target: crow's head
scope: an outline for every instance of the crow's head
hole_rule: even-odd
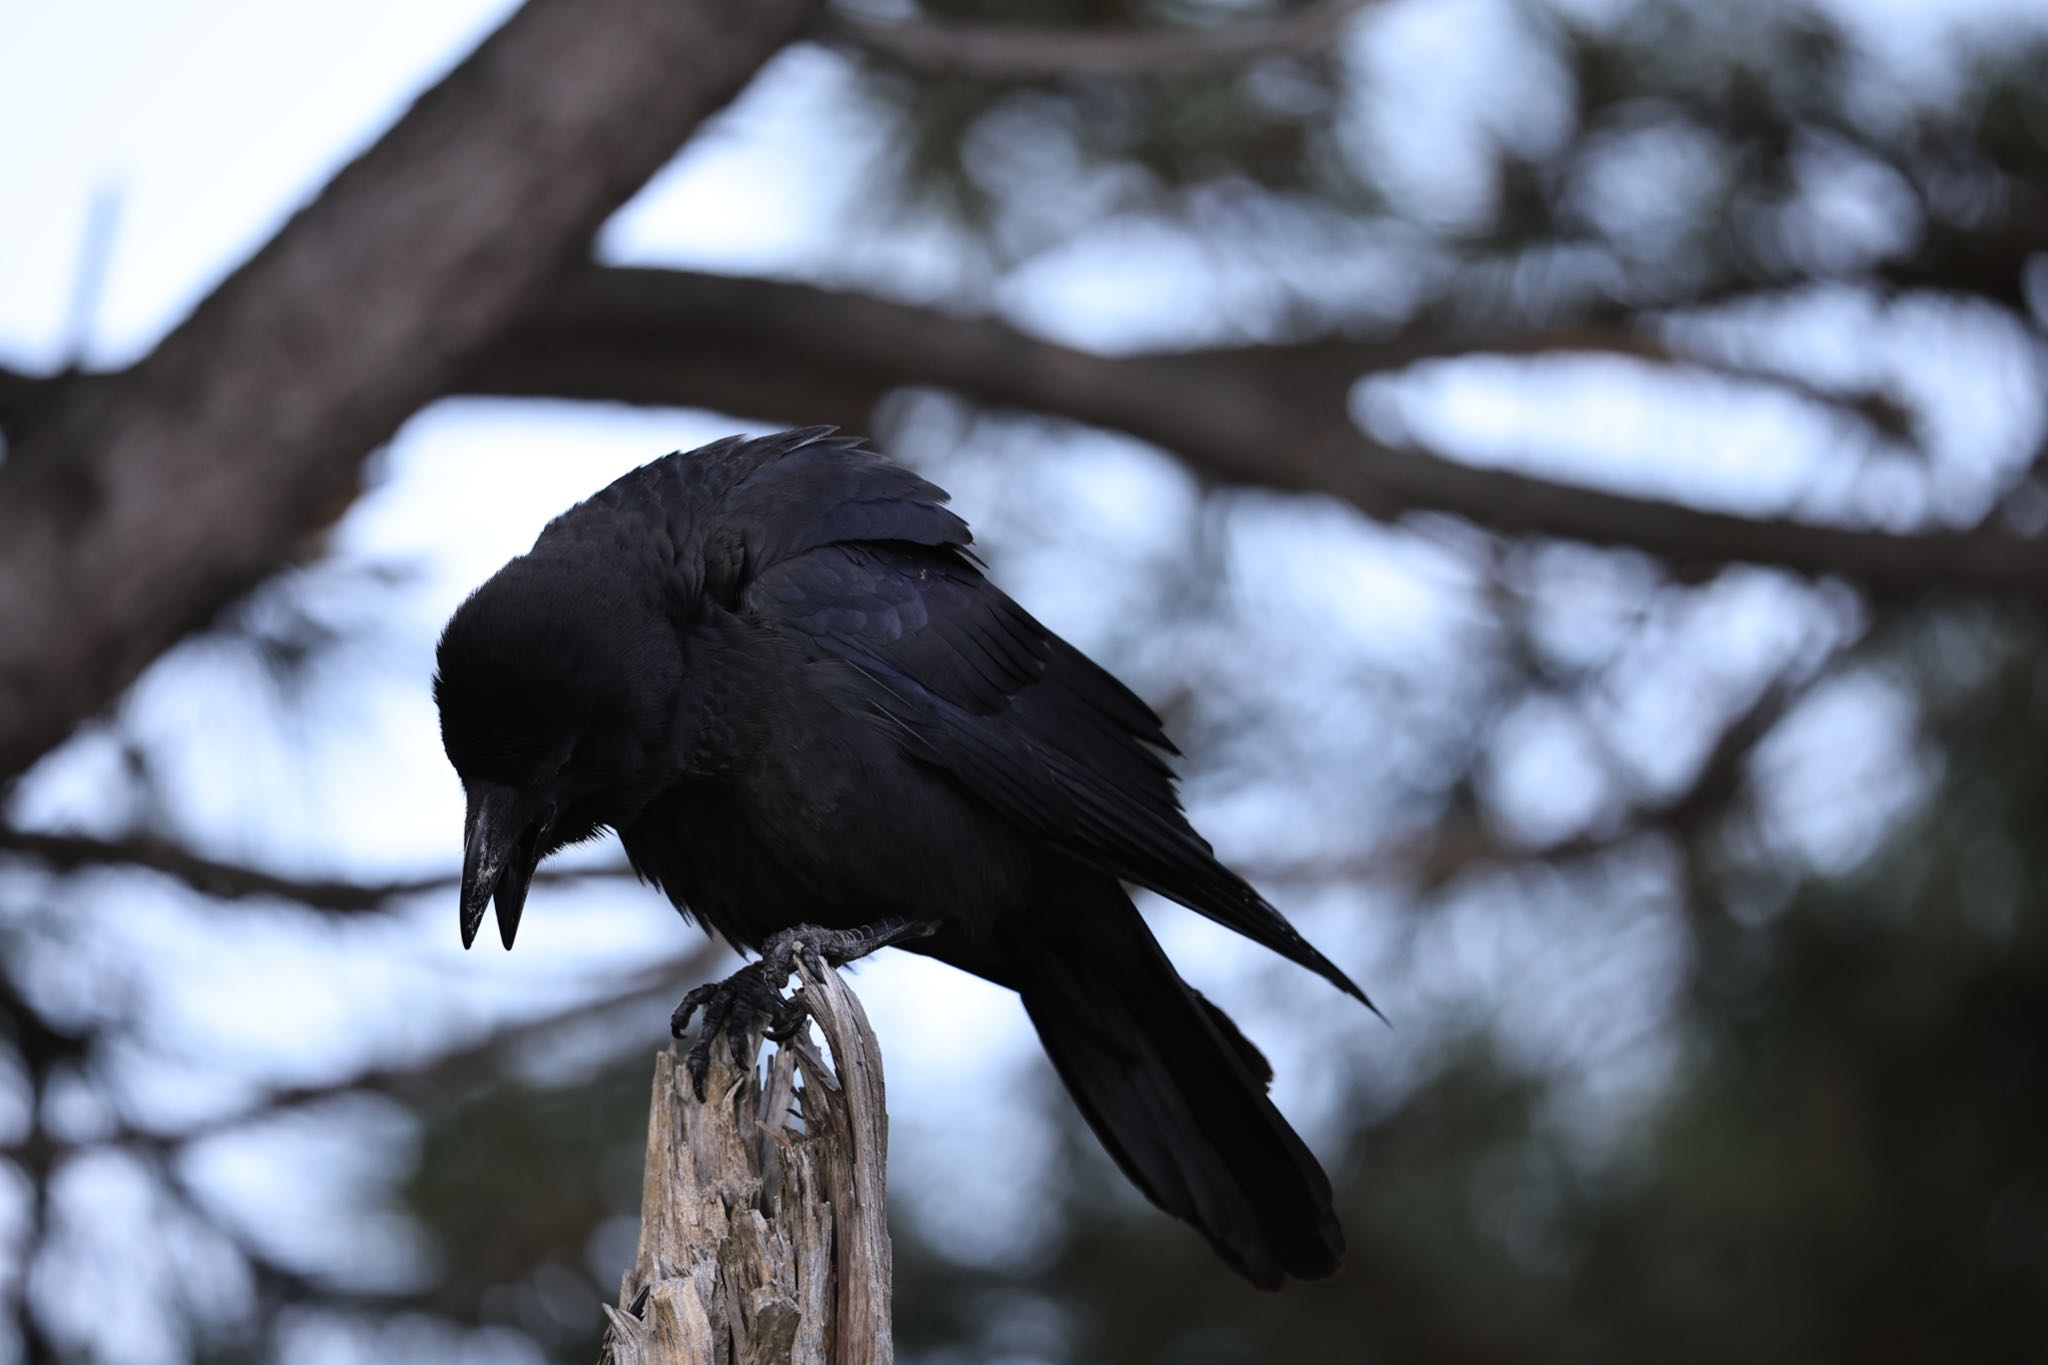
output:
[[[540,861],[560,848],[631,820],[675,776],[668,745],[681,669],[677,640],[655,601],[625,577],[581,564],[526,555],[514,560],[474,593],[452,616],[439,642],[434,687],[445,751],[462,780],[467,799],[460,921],[464,946],[472,944],[487,904],[494,899],[502,941],[511,947],[531,879]]]

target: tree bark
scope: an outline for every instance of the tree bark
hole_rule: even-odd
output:
[[[818,980],[799,964],[803,995],[831,1052],[830,1064],[804,1038],[778,1049],[765,1067],[736,1068],[717,1048],[702,1103],[697,1100],[673,1047],[656,1058],[643,1186],[641,1238],[635,1265],[622,1279],[618,1308],[605,1307],[609,1325],[600,1365],[886,1365],[894,1359],[890,1307],[891,1260],[885,1201],[887,1129],[880,1049],[857,1000],[833,971]]]

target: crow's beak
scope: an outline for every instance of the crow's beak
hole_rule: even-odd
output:
[[[538,860],[537,833],[522,822],[518,792],[510,788],[480,785],[469,792],[465,824],[465,856],[461,893],[461,934],[465,950],[472,945],[488,902],[495,901],[502,942],[508,950],[513,944],[523,905]]]

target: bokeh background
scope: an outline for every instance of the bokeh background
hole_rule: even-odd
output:
[[[22,1361],[587,1361],[633,1244],[648,1065],[681,990],[732,964],[598,846],[536,888],[516,953],[457,947],[460,793],[440,754],[428,686],[436,630],[458,600],[567,504],[664,451],[810,419],[849,424],[951,490],[1000,583],[1142,692],[1169,719],[1196,824],[1385,1007],[1389,1029],[1318,982],[1166,904],[1147,908],[1170,952],[1276,1061],[1276,1095],[1337,1178],[1353,1251],[1340,1278],[1262,1296],[1127,1189],[1068,1108],[1012,998],[921,959],[885,954],[856,975],[890,1064],[900,1352],[915,1363],[2020,1361],[2048,1349],[2048,405],[2048,11],[2020,0],[1405,0],[1302,6],[1283,0],[848,0],[771,59],[594,238],[611,294],[547,364],[451,387],[361,459],[331,515],[0,790],[0,1347]],[[87,0],[0,9],[0,503],[19,494],[42,414],[134,364],[517,7],[499,0],[311,6]]]

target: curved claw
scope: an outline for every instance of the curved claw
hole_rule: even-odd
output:
[[[799,993],[785,1001],[782,1009],[764,1031],[763,1037],[780,1045],[788,1042],[797,1037],[806,1027],[811,1016],[811,1011],[803,995]]]

